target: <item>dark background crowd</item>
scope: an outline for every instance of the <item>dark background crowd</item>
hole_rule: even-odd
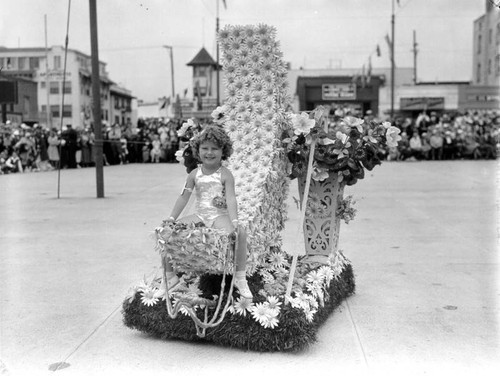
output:
[[[402,138],[397,147],[387,150],[386,160],[403,161],[470,159],[496,159],[499,151],[500,143],[500,113],[490,111],[472,112],[439,115],[434,112],[423,112],[415,118],[407,117],[397,117],[393,124],[401,129]],[[0,125],[0,174],[33,171],[45,171],[60,168],[83,168],[95,165],[95,135],[90,128],[75,130],[70,124],[61,131],[57,129],[48,129],[37,124],[31,127],[24,124],[18,125],[8,123]],[[105,166],[132,163],[176,163],[175,152],[182,146],[176,131],[182,126],[183,120],[176,119],[148,118],[139,120],[137,125],[134,129],[131,124],[123,125],[115,124],[105,127],[103,133],[103,154]],[[367,114],[367,118],[372,118],[371,114]]]

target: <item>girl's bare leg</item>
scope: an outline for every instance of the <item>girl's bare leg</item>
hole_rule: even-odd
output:
[[[246,280],[247,236],[245,229],[238,227],[238,243],[236,249],[236,261],[234,277],[235,281],[235,286],[238,290],[241,296],[251,300],[253,297]],[[213,226],[215,228],[219,228],[224,229],[228,232],[232,232],[234,228],[228,216],[221,216],[216,219]]]

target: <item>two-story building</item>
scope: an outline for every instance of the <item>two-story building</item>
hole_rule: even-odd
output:
[[[65,52],[63,46],[54,46],[47,49],[43,48],[10,48],[0,47],[0,66],[5,75],[31,80],[37,84],[38,122],[42,124],[50,123],[50,127],[58,128],[62,125],[72,124],[74,128],[82,128],[91,125],[93,116],[92,111],[92,103],[91,56],[68,48],[66,60],[66,69],[64,73],[64,66]],[[99,62],[99,69],[101,92],[100,97],[102,120],[108,123],[118,121],[124,124],[130,120],[135,123],[131,102],[134,98],[129,91],[118,86],[110,79],[104,62]]]

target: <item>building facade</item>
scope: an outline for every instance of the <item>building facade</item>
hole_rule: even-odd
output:
[[[486,13],[474,21],[473,30],[473,83],[476,85],[493,86],[500,86],[500,8],[496,6],[489,0],[485,0],[486,4]]]
[[[5,74],[30,80],[36,83],[38,100],[38,122],[57,128],[69,124],[78,129],[90,126],[93,120],[92,105],[91,57],[76,50],[68,49],[66,59],[66,70],[64,74],[65,52],[62,46],[54,46],[47,49],[43,48],[10,48],[0,47],[0,66]],[[99,72],[101,84],[101,93],[100,97],[102,120],[106,123],[114,122],[117,116],[121,121],[126,122],[128,118],[133,122],[132,104],[133,96],[125,89],[119,87],[112,82],[106,70],[106,63],[99,61]],[[119,109],[115,106],[120,102]],[[120,110],[120,116],[116,114]]]

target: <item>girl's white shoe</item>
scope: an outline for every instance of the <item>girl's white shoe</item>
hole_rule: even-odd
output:
[[[234,285],[238,291],[241,296],[246,299],[251,300],[253,299],[253,296],[248,286],[247,281],[244,277],[243,279],[235,279]]]

